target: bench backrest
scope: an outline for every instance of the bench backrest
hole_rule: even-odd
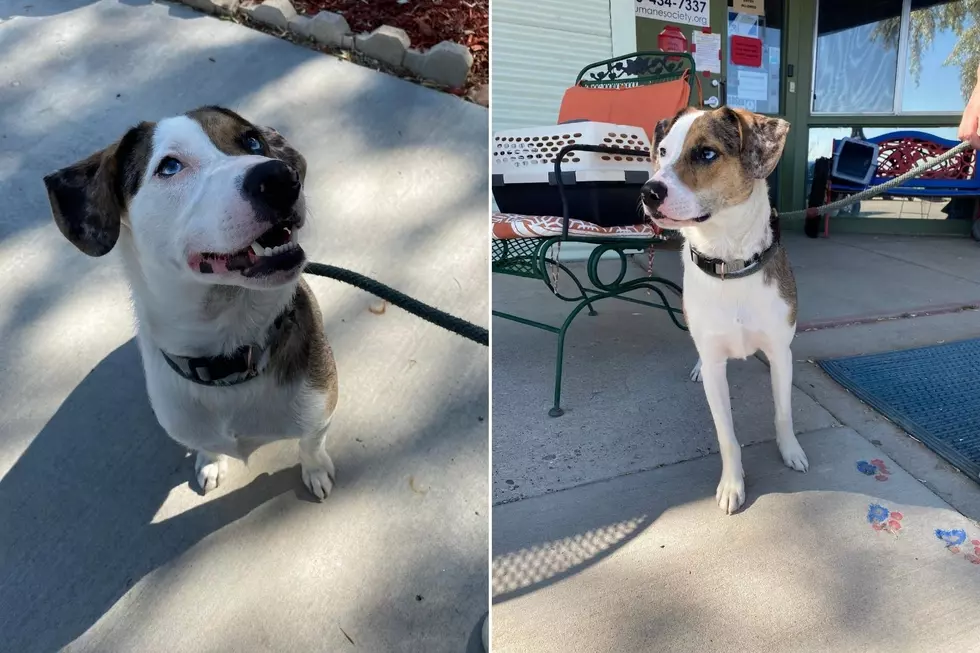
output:
[[[905,173],[924,161],[935,157],[958,145],[958,141],[949,140],[924,132],[912,130],[902,130],[864,139],[879,146],[877,168],[868,186],[877,185]],[[917,178],[906,181],[891,192],[897,192],[902,188],[936,189],[937,193],[942,190],[980,190],[980,179],[977,174],[977,158],[974,150],[967,150],[929,170]],[[841,142],[836,139],[832,142],[834,154],[838,151]]]

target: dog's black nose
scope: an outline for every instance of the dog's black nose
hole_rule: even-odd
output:
[[[651,208],[657,208],[666,199],[668,191],[667,187],[664,183],[659,181],[649,180],[641,187],[641,197],[644,204]]]
[[[297,172],[280,160],[273,159],[253,166],[246,174],[243,181],[243,191],[246,197],[259,206],[277,213],[291,210],[300,195],[301,183]]]

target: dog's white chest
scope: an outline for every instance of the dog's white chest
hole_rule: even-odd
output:
[[[761,273],[744,279],[723,281],[709,277],[700,270],[688,268],[684,275],[685,307],[692,336],[700,349],[704,346],[711,347],[720,357],[742,359],[753,355],[760,350],[766,350],[771,340],[784,332],[792,339],[791,328],[787,320],[787,306],[779,298],[775,288],[764,283]]]

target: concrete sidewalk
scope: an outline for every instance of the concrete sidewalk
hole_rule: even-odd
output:
[[[818,431],[800,438],[812,465],[806,475],[784,467],[773,442],[744,449],[748,500],[743,512],[728,518],[713,500],[719,461],[713,456],[501,506],[494,510],[493,647],[501,653],[583,653],[595,651],[659,651],[700,653],[713,651],[794,652],[975,650],[980,628],[975,617],[976,596],[980,595],[980,567],[968,560],[980,531],[889,460],[890,480],[882,483],[855,470],[855,461],[877,458],[879,450],[848,428]],[[890,530],[874,530],[868,511],[889,515]],[[934,533],[939,528],[953,542],[965,531],[965,543],[955,553]]]
[[[78,253],[53,227],[41,177],[108,145],[134,123],[173,115],[203,104],[223,104],[284,133],[308,159],[307,191],[312,215],[311,259],[352,268],[469,320],[485,325],[487,312],[487,109],[174,5],[137,0],[0,0],[0,388],[0,648],[12,651],[317,651],[479,651],[479,625],[486,606],[488,356],[486,350],[390,308],[381,316],[368,311],[374,299],[338,282],[311,278],[339,365],[341,396],[330,449],[338,469],[338,487],[323,505],[311,502],[301,484],[294,443],[272,445],[255,454],[248,468],[234,464],[227,483],[205,499],[190,487],[193,461],[159,429],[146,399],[126,287],[114,254],[95,260]]]
[[[952,309],[976,304],[980,294],[980,247],[968,240],[843,235],[816,241],[785,235],[799,287],[801,324],[815,326],[794,341],[793,421],[812,465],[806,476],[783,467],[775,447],[769,371],[763,358],[731,362],[729,371],[736,435],[745,447],[748,505],[736,517],[726,517],[713,501],[720,470],[715,434],[702,387],[687,377],[697,355],[692,341],[661,312],[616,301],[597,304],[598,316],[577,318],[567,338],[561,418],[550,418],[555,344],[554,335],[497,318],[494,322],[493,377],[494,647],[502,652],[619,650],[712,651],[932,650],[947,644],[976,644],[980,629],[965,606],[979,579],[980,568],[946,550],[933,531],[960,528],[980,539],[980,487],[827,378],[812,359],[890,350],[980,336],[978,312]],[[494,308],[556,324],[569,306],[549,296],[542,283],[494,275]],[[875,501],[915,517],[898,538],[871,529],[865,515]],[[891,479],[881,483],[857,472],[856,462],[873,457],[893,461]],[[678,254],[657,253],[656,274],[680,281]],[[938,315],[894,320],[895,316],[933,309]]]

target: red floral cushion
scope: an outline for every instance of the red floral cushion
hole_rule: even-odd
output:
[[[495,213],[491,216],[493,239],[545,238],[562,235],[563,218],[554,216],[537,216],[501,213]],[[569,223],[568,235],[582,237],[635,238],[642,239],[660,236],[662,232],[657,226],[648,223],[627,226],[609,227],[602,227],[593,223],[572,219]]]

